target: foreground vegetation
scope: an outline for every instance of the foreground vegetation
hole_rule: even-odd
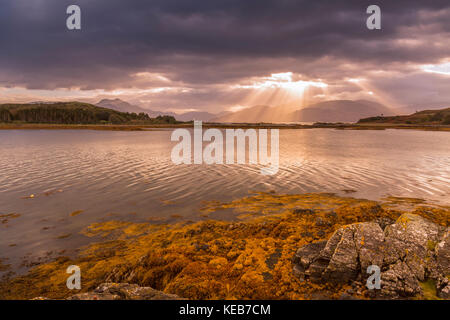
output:
[[[354,222],[396,220],[404,212],[412,212],[443,226],[449,226],[450,208],[428,205],[421,199],[389,198],[381,202],[335,196],[331,194],[278,195],[271,193],[258,193],[253,195],[227,203],[206,202],[202,210],[204,221],[194,223],[187,220],[176,224],[135,223],[120,221],[108,221],[91,225],[82,231],[85,236],[92,237],[94,243],[81,249],[79,256],[74,258],[60,257],[55,261],[34,267],[28,274],[5,281],[0,284],[0,299],[27,299],[40,296],[51,298],[65,298],[76,293],[67,289],[66,284],[67,277],[66,268],[74,264],[80,266],[82,273],[82,292],[87,292],[104,282],[127,282],[150,287],[191,299],[294,299],[339,298],[343,292],[350,289],[348,285],[333,286],[302,281],[292,274],[292,258],[299,246],[329,238],[338,229]],[[223,210],[233,211],[236,221],[228,222],[214,220],[215,214]],[[363,293],[355,293],[357,297],[364,298]]]

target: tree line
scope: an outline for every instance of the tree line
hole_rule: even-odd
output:
[[[0,122],[14,122],[37,123],[60,124],[100,124],[104,123],[119,124],[145,123],[156,124],[170,124],[177,123],[176,119],[172,116],[159,116],[155,118],[151,118],[145,113],[137,113],[121,112],[106,108],[98,107],[87,103],[71,102],[66,103],[54,103],[48,104],[44,103],[34,104],[0,104]]]

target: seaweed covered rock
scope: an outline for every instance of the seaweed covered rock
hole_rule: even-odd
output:
[[[435,249],[436,253],[436,259],[438,271],[439,272],[443,274],[450,274],[450,231],[447,227],[447,230],[443,237],[441,238],[439,244],[438,242]]]
[[[434,285],[436,293],[439,297],[448,298],[449,286],[448,276],[450,267],[449,242],[449,231],[443,227],[431,222],[424,218],[413,214],[404,214],[393,224],[388,224],[383,232],[378,223],[367,222],[348,225],[336,230],[326,243],[322,242],[309,244],[299,249],[295,255],[293,261],[294,266],[293,271],[300,279],[308,279],[312,282],[321,283],[343,284],[364,280],[369,276],[366,272],[367,268],[371,265],[379,266],[381,270],[381,295],[391,297],[409,297],[423,294],[423,283],[431,278]]]
[[[380,251],[383,244],[384,235],[382,230],[377,223],[365,222],[367,223],[357,223],[338,229],[327,242],[313,243],[299,249],[294,258],[294,272],[302,278],[309,278],[314,282],[346,283],[351,280],[356,279],[358,275],[366,270],[369,265],[376,264],[381,264],[383,260],[383,256]]]
[[[296,253],[293,259],[294,268],[293,269],[294,274],[302,280],[304,280],[306,276],[314,280],[319,280],[321,275],[321,271],[326,267],[326,261],[321,265],[317,258],[320,252],[326,247],[327,241],[321,241],[313,243],[307,244],[299,249]],[[315,262],[318,268],[319,268],[319,272],[313,272],[314,267],[310,266]]]
[[[390,265],[402,260],[411,271],[419,280],[423,281],[425,277],[426,260],[433,257],[435,245],[439,239],[439,235],[443,230],[437,225],[417,215],[411,214],[404,214],[398,219],[396,223],[389,226],[385,229],[385,241],[388,245],[386,248],[385,263]]]
[[[425,281],[428,277],[438,279],[442,273],[437,270],[436,255],[436,245],[440,240],[444,232],[443,228],[417,215],[411,214],[404,214],[398,219],[396,223],[386,227],[385,234],[386,251],[384,261],[384,266],[388,269],[380,275],[383,282],[382,292],[386,295],[414,296],[423,292],[420,283]],[[448,265],[443,267],[448,269]]]
[[[182,299],[176,295],[171,294],[167,294],[161,291],[156,290],[150,287],[141,287],[135,284],[121,283],[103,283],[91,292],[77,294],[68,298],[68,300],[177,300]]]

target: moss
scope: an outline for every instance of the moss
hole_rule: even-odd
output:
[[[448,207],[436,206],[437,207],[425,206],[417,206],[412,212],[413,214],[417,214],[442,226],[448,227],[450,221],[449,216],[450,208]]]
[[[398,197],[388,196],[390,197],[386,197],[385,200],[390,202],[397,203],[406,203],[419,204],[427,202],[423,199],[418,198],[402,197]]]
[[[427,300],[440,300],[442,299],[437,296],[436,287],[436,285],[434,280],[430,279],[429,280],[422,282],[419,283],[422,289],[423,293],[423,294],[421,298]]]
[[[427,243],[427,249],[431,251],[434,251],[437,244],[437,242],[436,241],[428,240]]]

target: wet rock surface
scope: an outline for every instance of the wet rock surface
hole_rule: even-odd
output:
[[[181,300],[179,296],[162,292],[149,287],[141,287],[135,284],[121,283],[103,283],[94,290],[90,292],[77,294],[66,299],[69,300]]]
[[[429,293],[424,291],[435,290],[435,294],[440,298],[448,299],[450,290],[449,280],[450,254],[449,228],[442,227],[418,215],[408,213],[400,216],[394,224],[386,223],[384,231],[379,222],[371,222],[357,223],[342,227],[335,231],[329,240],[308,244],[298,249],[293,259],[293,273],[301,279],[317,283],[341,284],[359,283],[360,291],[364,291],[368,297],[404,298],[412,297]],[[372,265],[377,265],[381,271],[381,290],[366,290],[365,283],[368,277],[367,268]]]

